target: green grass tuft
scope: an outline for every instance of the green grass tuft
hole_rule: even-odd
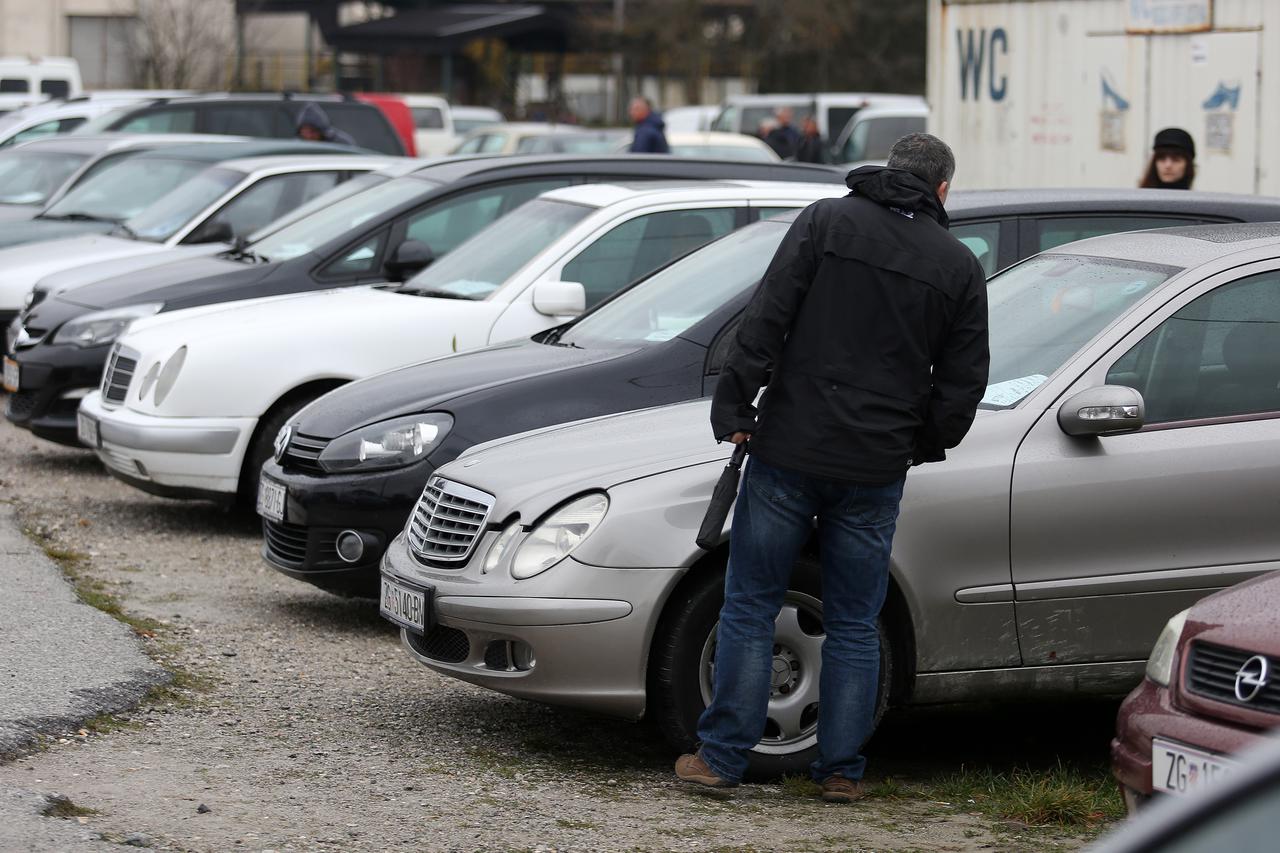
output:
[[[96,810],[75,804],[67,797],[63,795],[56,795],[48,798],[46,805],[41,812],[43,816],[65,819],[71,819],[79,817],[86,817],[99,814]]]

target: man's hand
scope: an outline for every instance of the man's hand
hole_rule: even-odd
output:
[[[744,443],[750,439],[751,435],[750,433],[738,431],[734,433],[729,440],[735,445]]]

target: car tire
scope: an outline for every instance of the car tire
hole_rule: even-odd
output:
[[[690,752],[697,744],[697,722],[706,706],[710,678],[707,663],[723,600],[724,566],[701,572],[677,589],[660,620],[655,633],[649,683],[649,713],[670,745],[683,752]],[[747,779],[764,781],[786,775],[807,774],[809,765],[817,758],[816,707],[811,716],[802,716],[803,736],[786,738],[772,718],[764,740],[750,755]],[[797,560],[784,604],[784,614],[790,607],[799,617],[798,622],[809,636],[820,635],[820,622],[814,623],[814,606],[820,621],[821,595],[821,567],[817,559],[806,554]],[[874,722],[877,726],[887,707],[894,673],[890,636],[882,616],[878,623],[880,638],[880,672]],[[810,660],[800,660],[800,676],[817,680],[820,670]],[[780,646],[781,657],[795,660],[796,652]]]
[[[240,486],[237,502],[240,508],[250,512],[255,511],[261,472],[264,463],[274,455],[274,440],[279,432],[299,411],[325,392],[305,392],[287,396],[276,403],[259,422],[247,451],[240,478]]]

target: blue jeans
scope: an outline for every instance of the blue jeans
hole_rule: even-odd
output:
[[[890,553],[905,477],[885,486],[858,485],[771,467],[752,457],[748,461],[734,511],[724,602],[720,615],[714,661],[713,698],[698,722],[701,756],[719,777],[738,782],[748,766],[748,753],[765,734],[771,693],[792,669],[798,677],[778,699],[793,709],[784,730],[800,731],[797,705],[820,699],[817,732],[819,755],[809,770],[816,781],[836,774],[855,781],[863,777],[866,761],[859,751],[872,732],[879,676],[879,636],[876,622],[886,594]],[[793,565],[811,535],[817,516],[822,567],[822,605],[821,674],[815,685],[812,671],[792,662],[799,656],[784,646],[774,649],[775,622],[783,606]],[[806,635],[793,629],[792,634],[803,645]]]

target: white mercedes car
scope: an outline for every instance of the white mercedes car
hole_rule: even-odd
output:
[[[280,443],[280,430],[305,404],[343,383],[384,370],[554,328],[669,261],[753,220],[846,192],[842,185],[741,181],[627,185],[597,184],[554,190],[502,217],[405,284],[357,287],[180,310],[137,321],[118,342],[108,360],[100,390],[83,399],[78,418],[80,441],[95,449],[112,474],[150,493],[250,503],[254,497],[269,511],[278,494],[257,495],[260,467]],[[372,444],[355,449],[361,457],[399,453],[402,448]],[[429,435],[388,436],[387,442],[424,442]]]

